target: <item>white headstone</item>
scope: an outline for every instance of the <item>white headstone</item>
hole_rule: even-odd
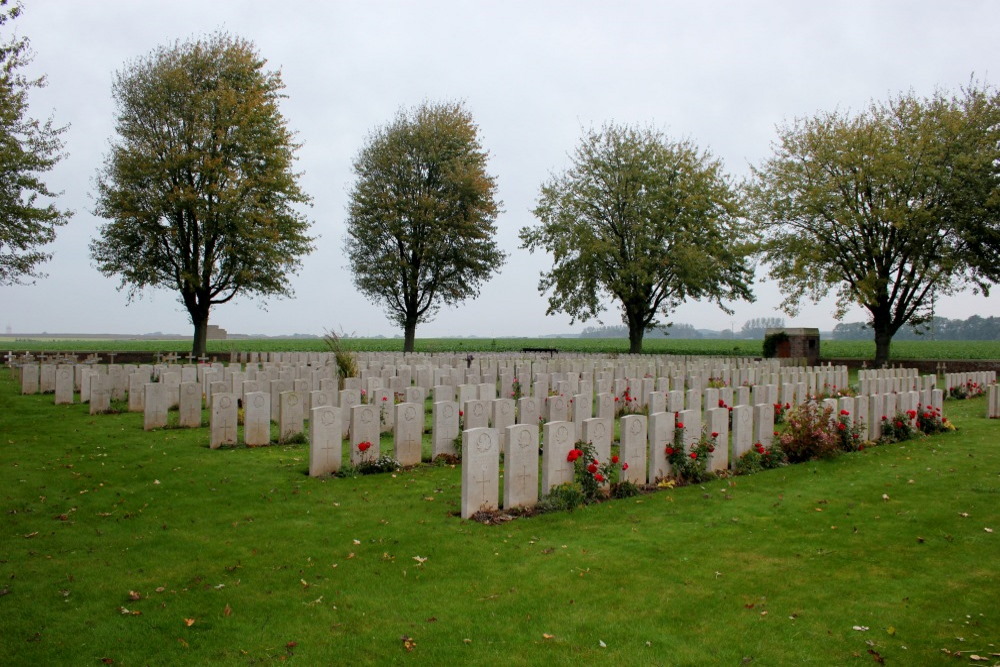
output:
[[[494,510],[498,508],[499,492],[499,440],[495,429],[487,428],[476,428],[462,432],[461,513],[462,518],[468,518],[480,510]]]
[[[244,411],[244,441],[247,446],[261,446],[268,445],[271,439],[270,394],[263,392],[249,392],[245,394]]]
[[[508,445],[504,460],[503,505],[505,509],[517,506],[532,506],[538,501],[539,478],[538,429],[537,424],[519,424],[507,427],[507,439]]]
[[[342,458],[342,429],[341,424],[342,412],[339,408],[327,405],[312,408],[309,423],[310,462],[309,467],[309,474],[314,477],[337,472],[341,468]]]

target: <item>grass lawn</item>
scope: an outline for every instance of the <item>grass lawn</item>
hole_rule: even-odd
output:
[[[141,414],[89,416],[84,405],[53,406],[51,396],[17,396],[8,370],[0,371],[0,663],[7,665],[168,664],[299,662],[306,664],[466,663],[515,665],[648,664],[913,664],[955,663],[972,664],[970,653],[1000,663],[1000,421],[985,420],[983,399],[945,404],[960,431],[763,473],[490,526],[459,520],[460,471],[449,467],[422,466],[399,474],[337,479],[309,479],[307,445],[209,450],[207,429],[143,432]]]

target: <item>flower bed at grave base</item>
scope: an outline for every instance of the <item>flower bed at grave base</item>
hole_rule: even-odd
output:
[[[792,407],[788,412],[786,425],[774,433],[774,440],[767,445],[757,442],[735,461],[731,470],[712,472],[709,467],[720,434],[703,429],[698,439],[686,445],[685,427],[682,422],[675,423],[674,440],[665,445],[665,453],[672,470],[668,475],[652,484],[636,483],[623,478],[623,473],[629,469],[629,463],[621,459],[619,446],[615,444],[610,461],[600,462],[592,444],[579,441],[565,456],[574,469],[573,481],[556,485],[533,506],[490,509],[483,509],[471,515],[470,519],[488,525],[502,524],[516,518],[556,511],[571,511],[581,506],[705,482],[714,478],[751,474],[783,466],[860,451],[874,447],[955,430],[955,426],[934,407],[924,406],[882,417],[882,435],[876,440],[862,440],[860,426],[853,423],[850,411],[810,402]]]

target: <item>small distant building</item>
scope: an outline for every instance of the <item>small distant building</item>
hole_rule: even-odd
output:
[[[206,340],[226,340],[228,337],[227,331],[216,325],[207,324]]]
[[[771,356],[777,358],[803,358],[809,366],[818,365],[820,353],[820,336],[818,328],[767,328],[765,335],[765,356]],[[773,354],[768,354],[769,348],[773,349]]]

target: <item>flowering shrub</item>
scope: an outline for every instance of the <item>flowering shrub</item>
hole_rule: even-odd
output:
[[[930,406],[926,406],[918,405],[917,425],[917,429],[924,434],[931,435],[937,434],[949,430],[955,430],[954,426],[947,418],[942,416],[940,409]]]
[[[522,396],[523,389],[521,384],[517,378],[513,378],[511,396],[515,401],[519,400]]]
[[[895,442],[900,442],[914,438],[917,433],[911,422],[911,418],[905,412],[898,412],[890,418],[886,415],[882,415],[882,432],[881,441],[890,443]]]
[[[861,436],[863,428],[860,424],[852,423],[849,411],[841,409],[838,415],[835,424],[840,440],[839,445],[841,450],[849,452],[863,449],[864,445]]]
[[[628,497],[638,494],[639,490],[633,482],[621,480],[621,472],[628,469],[628,462],[621,462],[617,455],[612,456],[610,461],[600,462],[591,443],[579,441],[566,457],[568,461],[574,463],[575,479],[582,492],[584,504],[595,502],[609,495],[615,498]]]
[[[786,416],[787,426],[778,438],[781,449],[792,463],[833,456],[841,449],[841,438],[838,426],[840,420],[834,420],[832,407],[822,407],[813,401],[794,406]]]
[[[620,417],[624,415],[635,414],[639,412],[638,406],[638,402],[630,392],[630,387],[627,385],[621,397],[615,396],[615,413],[616,417]]]
[[[951,398],[962,400],[964,399],[978,397],[984,393],[984,388],[977,382],[970,380],[966,382],[949,388],[947,395]]]
[[[754,444],[752,448],[739,457],[734,467],[735,474],[752,474],[763,470],[776,468],[787,464],[787,458],[778,443],[774,442],[768,447],[764,447],[760,442]]]
[[[393,472],[400,469],[400,464],[393,458],[387,455],[383,455],[373,459],[368,458],[367,452],[371,449],[372,445],[371,441],[362,441],[356,446],[363,456],[355,468],[356,472],[363,475],[387,472]]]
[[[719,377],[709,377],[707,384],[707,388],[722,388],[728,386],[728,384],[723,378]]]
[[[790,403],[781,404],[780,402],[773,404],[774,410],[774,424],[776,425],[784,423],[786,412],[791,409]]]
[[[684,446],[685,428],[682,422],[675,423],[674,442],[665,446],[665,452],[671,467],[671,474],[677,481],[685,483],[699,483],[715,477],[714,473],[708,471],[708,466],[716,445],[719,433],[713,432],[709,434],[703,429],[698,440],[691,444],[690,448],[686,452]]]

